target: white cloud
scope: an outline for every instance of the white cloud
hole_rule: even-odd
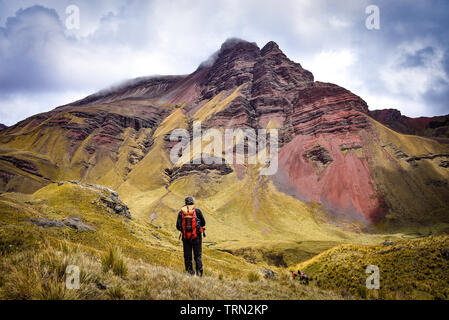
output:
[[[328,82],[335,83],[344,87],[353,88],[359,88],[363,83],[356,77],[352,73],[354,65],[358,62],[358,58],[355,52],[348,48],[344,48],[337,51],[329,50],[323,51],[312,57],[309,61],[305,61],[303,65],[306,69],[311,70],[314,74],[316,81]]]
[[[8,95],[0,95],[1,104],[0,105],[0,123],[11,125],[21,120],[39,113],[50,111],[58,106],[64,105],[68,102],[78,100],[91,93],[87,91],[59,91],[57,92],[31,93],[22,94],[20,93]]]
[[[329,21],[329,23],[332,27],[339,28],[346,28],[352,25],[352,24],[350,21],[344,20],[338,17],[334,16],[332,16]]]

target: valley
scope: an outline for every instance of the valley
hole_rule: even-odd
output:
[[[190,75],[140,78],[24,120],[0,131],[0,247],[2,258],[0,273],[0,298],[35,299],[53,297],[67,299],[363,299],[449,299],[448,289],[435,283],[447,280],[448,262],[445,251],[449,246],[449,145],[431,137],[400,133],[372,118],[364,99],[334,84],[315,81],[312,73],[287,57],[273,41],[261,49],[254,43],[232,40],[223,44],[212,63],[204,64]],[[203,140],[175,165],[170,159],[170,151],[176,143],[168,138],[174,129],[183,129],[192,134],[194,121],[200,121],[204,130],[214,129],[224,134],[226,129],[277,129],[279,134],[278,170],[273,175],[261,175],[262,166],[258,164],[195,164],[193,160],[209,155],[210,149]],[[175,225],[177,215],[186,195],[193,195],[207,222],[204,252],[205,277],[194,285],[183,272],[182,247]],[[386,275],[386,286],[376,293],[364,289],[365,266],[376,263]],[[77,293],[64,288],[65,265],[80,265],[85,288]],[[303,268],[312,279],[309,286],[292,281],[290,271]],[[409,264],[420,259],[425,276],[409,281],[410,272],[419,272]]]

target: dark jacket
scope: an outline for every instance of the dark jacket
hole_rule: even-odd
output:
[[[200,227],[205,227],[206,223],[206,222],[202,213],[200,209],[196,208],[196,215],[199,228]],[[178,216],[176,226],[177,230],[182,232],[182,212],[181,210],[178,214]]]

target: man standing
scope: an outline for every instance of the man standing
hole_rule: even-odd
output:
[[[183,240],[184,258],[186,271],[190,274],[194,275],[192,260],[192,250],[194,255],[196,275],[201,277],[203,275],[202,256],[202,235],[206,223],[201,210],[196,208],[194,204],[194,199],[191,195],[185,198],[185,206],[181,208],[181,210],[178,215],[176,226],[177,230],[181,232]]]

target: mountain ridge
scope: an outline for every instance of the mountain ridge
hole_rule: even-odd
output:
[[[449,115],[429,117],[421,117],[413,118],[402,115],[400,111],[395,109],[382,109],[380,110],[374,110],[369,112],[369,115],[376,120],[382,123],[392,129],[400,133],[418,135],[435,139],[440,142],[449,143]]]
[[[204,200],[237,203],[240,199],[234,195],[226,200],[208,190],[212,184],[223,187],[240,185],[245,176],[257,195],[252,197],[252,208],[239,208],[244,212],[253,212],[253,223],[263,230],[274,229],[264,210],[257,204],[263,193],[266,201],[281,193],[308,204],[322,204],[338,219],[347,219],[366,226],[400,226],[403,222],[446,221],[447,217],[442,214],[447,207],[444,201],[449,195],[445,181],[449,174],[444,164],[449,160],[447,146],[423,138],[406,137],[388,129],[372,119],[366,101],[338,85],[315,81],[312,73],[287,57],[275,42],[268,42],[261,50],[256,44],[241,40],[230,39],[206,62],[190,75],[146,77],[137,79],[24,120],[0,134],[0,190],[31,193],[51,182],[70,179],[102,184],[119,190],[143,218],[154,204],[169,200],[163,197],[167,190],[179,188],[176,197],[180,197],[183,192],[203,194]],[[218,169],[206,168],[173,167],[167,156],[172,145],[167,138],[172,129],[182,128],[191,130],[192,121],[201,121],[204,128],[279,128],[279,169],[275,175],[259,180],[254,178],[250,166],[232,165],[232,174],[223,176]],[[197,191],[180,186],[189,181],[201,181]],[[140,202],[144,194],[148,195],[148,203]],[[169,169],[184,173],[167,175]],[[212,175],[214,183],[202,181]],[[414,185],[414,196],[407,190]],[[431,211],[430,216],[423,216],[421,212]],[[274,187],[272,196],[265,192]]]

